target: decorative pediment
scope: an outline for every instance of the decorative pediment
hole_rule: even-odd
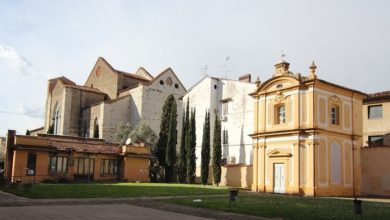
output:
[[[298,80],[295,76],[291,75],[282,75],[284,76],[279,76],[273,77],[270,79],[261,84],[258,88],[255,93],[264,92],[276,91],[278,90],[287,88],[293,86],[299,85],[299,81]]]
[[[337,102],[340,102],[340,98],[338,96],[334,95],[329,98],[331,101]]]
[[[270,157],[291,157],[292,155],[292,154],[285,150],[275,149],[277,150],[274,150],[270,152],[267,154],[269,158]]]

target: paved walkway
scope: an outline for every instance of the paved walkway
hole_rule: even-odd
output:
[[[269,219],[253,216],[219,211],[178,205],[159,202],[160,199],[181,198],[187,198],[190,196],[146,197],[122,198],[99,198],[77,199],[31,199],[20,197],[0,191],[0,207],[1,219],[110,219],[193,219],[241,219],[245,220],[264,219]],[[141,210],[145,218],[135,213],[133,216],[132,211],[127,212],[126,210]],[[207,195],[210,196],[227,196],[225,195]],[[56,211],[59,213],[57,216]]]
[[[4,220],[21,220],[30,219],[34,220],[57,219],[74,219],[95,220],[118,219],[135,219],[139,220],[156,219],[168,220],[175,219],[202,220],[209,219],[207,218],[193,216],[185,214],[170,212],[154,209],[125,204],[110,204],[106,205],[88,205],[66,206],[52,206],[49,208],[42,206],[9,207],[0,207],[1,219]]]

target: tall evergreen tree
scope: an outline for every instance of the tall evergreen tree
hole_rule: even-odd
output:
[[[185,183],[186,181],[187,167],[187,163],[186,156],[187,158],[186,151],[186,138],[188,130],[189,124],[189,100],[187,99],[186,111],[183,110],[182,129],[181,136],[180,153],[179,157],[178,170],[178,181],[181,183]]]
[[[221,133],[221,126],[217,113],[215,116],[214,128],[213,145],[213,170],[214,184],[218,185],[220,183],[221,179]]]
[[[202,148],[201,151],[201,181],[203,185],[207,184],[208,180],[209,171],[210,155],[210,113],[206,110],[204,127],[203,130]]]
[[[166,153],[166,149],[168,142],[168,137],[169,127],[170,117],[172,109],[172,104],[175,100],[173,95],[171,95],[166,98],[162,111],[160,127],[159,138],[157,143],[156,156],[158,159],[160,167],[161,166],[166,167],[166,163],[165,159]]]
[[[189,127],[186,138],[187,150],[187,183],[191,184],[194,183],[195,179],[196,165],[196,156],[195,152],[196,144],[196,132],[195,117],[196,113],[194,108],[191,112],[191,116],[190,120]]]
[[[172,181],[173,173],[176,163],[176,154],[177,134],[177,105],[175,100],[173,100],[171,110],[169,126],[167,143],[165,161],[166,165],[165,176],[166,181],[168,182]]]

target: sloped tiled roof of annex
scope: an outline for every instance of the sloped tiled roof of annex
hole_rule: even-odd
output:
[[[147,82],[150,82],[150,80],[141,76],[131,73],[126,72],[124,71],[118,70],[112,67],[112,66],[105,58],[101,57],[97,58],[100,59],[108,65],[111,70],[125,77],[128,77],[136,79]],[[152,77],[147,71],[144,72],[147,72],[153,79],[153,75]]]
[[[49,79],[49,81],[56,81],[58,80],[63,86],[68,88],[72,88],[89,92],[99,93],[103,94],[107,94],[103,92],[96,88],[94,88],[78,85],[69,79],[64,76],[60,76],[62,77],[52,78],[54,79]]]
[[[383,91],[381,92],[374,93],[368,94],[368,95],[363,101],[365,102],[363,103],[376,102],[386,102],[390,101],[390,91]]]
[[[186,90],[185,86],[184,86],[171,67],[169,67],[164,70],[155,77],[154,77],[143,67],[138,68],[141,69],[145,71],[152,79],[153,80],[150,80],[141,76],[123,71],[117,70],[111,66],[109,62],[102,57],[99,57],[99,59],[100,59],[108,65],[111,69],[119,74],[121,74],[126,77],[129,77],[141,80],[146,82],[150,84],[154,82],[167,71],[171,71],[174,76],[178,79],[178,81],[182,87]]]
[[[76,85],[76,83],[75,83],[71,80],[64,76],[59,76],[61,77],[52,78],[54,79],[49,79],[49,81],[52,81],[59,80],[65,85]]]
[[[68,88],[72,88],[82,90],[84,91],[98,93],[105,94],[107,94],[103,92],[96,88],[86,87],[88,86],[74,85],[63,85]]]

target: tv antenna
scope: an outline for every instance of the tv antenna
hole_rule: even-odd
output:
[[[285,61],[286,53],[283,52],[283,50],[281,50],[281,61]]]
[[[207,76],[208,76],[207,72],[208,68],[208,65],[206,65],[201,68],[200,69],[202,75]]]
[[[229,73],[228,64],[229,59],[230,61],[230,56],[227,56],[225,59],[225,79],[227,79],[228,71]]]

